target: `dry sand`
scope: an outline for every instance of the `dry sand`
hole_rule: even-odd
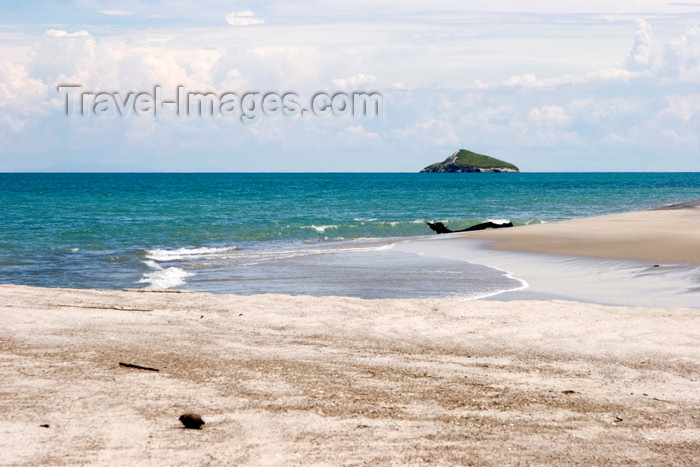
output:
[[[497,240],[489,247],[504,250],[516,250],[543,253],[666,262],[679,262],[700,264],[700,200],[691,202],[667,206],[659,209],[577,219],[553,223],[528,225],[510,229],[502,229],[472,232],[465,235],[471,238],[485,238]]]
[[[8,465],[66,464],[127,465],[463,464],[468,465],[588,464],[700,465],[700,313],[690,308],[611,307],[566,301],[359,300],[354,298],[265,295],[248,297],[168,292],[77,290],[0,286],[1,406],[0,463]],[[503,239],[495,247],[664,261],[699,260],[697,207],[686,208],[617,215],[485,233]],[[201,413],[206,423],[202,430],[184,430],[177,417],[190,410]],[[120,366],[120,362],[159,368],[158,372]]]
[[[700,321],[697,310],[614,307],[555,301],[370,300],[269,295],[246,297],[203,294],[53,289],[0,285],[2,332],[2,422],[0,430],[0,462],[12,465],[60,464],[141,465],[447,464],[488,465],[525,464],[611,464],[698,465],[700,461]],[[184,430],[177,418],[186,411],[200,412],[206,423],[202,430]],[[158,368],[159,372],[120,367],[119,361]]]

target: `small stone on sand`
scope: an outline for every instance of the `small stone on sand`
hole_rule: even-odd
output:
[[[185,428],[196,429],[200,429],[201,427],[205,423],[199,414],[193,413],[185,413],[178,418],[184,424]]]

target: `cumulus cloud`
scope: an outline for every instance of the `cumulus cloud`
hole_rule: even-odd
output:
[[[525,74],[520,76],[516,75],[513,76],[503,84],[506,86],[513,86],[532,87],[541,86],[543,83],[537,80],[536,74]]]
[[[376,80],[375,76],[370,74],[366,74],[358,73],[349,78],[343,79],[344,78],[333,79],[332,82],[334,86],[340,89],[355,89],[361,86],[372,83]]]
[[[240,71],[235,69],[227,71],[227,72],[223,81],[221,82],[220,87],[222,89],[226,92],[234,92],[238,91],[239,92],[247,90],[252,88],[250,82],[244,77]]]
[[[97,43],[95,39],[88,31],[80,30],[72,33],[62,30],[51,29],[45,32],[43,40],[38,41],[32,49],[33,60],[29,70],[31,74],[41,76],[48,84],[53,86],[62,83],[82,83],[87,84],[89,79],[96,74],[96,60],[99,56],[96,51]]]
[[[5,134],[8,130],[12,132],[19,132],[23,130],[27,123],[27,119],[21,119],[7,115],[0,115],[0,134]]]
[[[312,118],[271,118],[247,127],[224,118],[198,121],[166,117],[155,122],[131,119],[71,121],[72,141],[83,141],[75,128],[90,128],[90,138],[158,145],[161,150],[208,147],[214,155],[222,139],[250,151],[275,145],[301,151],[343,144],[367,150],[378,147],[441,151],[461,145],[476,148],[530,148],[534,158],[543,157],[539,148],[556,148],[568,154],[584,153],[607,154],[655,150],[697,155],[697,142],[700,131],[700,103],[696,85],[700,80],[700,27],[679,28],[674,37],[663,36],[666,26],[652,40],[653,19],[635,21],[634,45],[631,30],[619,53],[594,61],[555,53],[566,44],[548,49],[553,55],[539,61],[511,61],[484,53],[470,55],[463,47],[440,46],[454,30],[442,31],[433,38],[428,23],[420,46],[406,43],[403,35],[390,32],[373,35],[375,23],[366,29],[356,24],[340,33],[325,27],[296,28],[291,40],[289,25],[244,30],[221,26],[183,35],[181,30],[139,31],[51,29],[40,35],[27,33],[18,40],[11,34],[0,35],[0,99],[0,133],[22,135],[57,124],[62,102],[54,87],[60,82],[83,84],[87,90],[151,91],[153,84],[161,84],[168,99],[179,83],[194,91],[295,91],[306,101],[314,93],[334,86],[338,90],[379,91],[385,96],[385,118],[380,121]],[[263,23],[251,11],[235,11],[226,20],[236,27]],[[55,117],[28,111],[33,106],[46,108],[49,100],[56,100]],[[226,139],[233,127],[238,137]],[[310,168],[290,164],[289,169]]]
[[[317,92],[320,75],[326,66],[325,58],[316,47],[304,46],[261,46],[246,50],[246,56],[239,59],[246,58],[246,71],[251,81],[262,89],[267,88],[293,88],[297,91],[313,88]],[[240,68],[240,60],[235,66]]]
[[[247,26],[251,25],[264,24],[264,20],[254,17],[253,11],[248,10],[244,10],[246,11],[233,12],[226,16],[226,20],[228,24],[236,26]]]
[[[540,127],[547,126],[564,126],[571,122],[572,118],[566,113],[565,109],[560,106],[554,105],[549,105],[531,109],[528,116],[528,121],[529,121]]]
[[[222,51],[215,49],[190,47],[167,38],[152,42],[150,35],[137,42],[115,37],[97,38],[86,31],[69,32],[61,30],[48,30],[42,39],[36,42],[30,52],[33,58],[28,67],[30,75],[41,76],[50,87],[60,84],[82,84],[88,91],[96,89],[134,91],[151,89],[153,85],[160,84],[170,92],[178,85],[199,89],[212,89],[221,78],[213,76],[214,69],[222,57]]]
[[[341,130],[336,136],[339,141],[343,144],[355,147],[373,146],[381,143],[381,136],[375,132],[369,131],[364,128],[360,125],[352,125]]]
[[[571,74],[542,79],[533,74],[515,75],[501,84],[505,87],[540,88],[550,88],[575,85],[585,85],[591,83],[615,83],[613,82],[623,83],[627,82],[631,79],[640,74],[623,68],[608,68],[577,75]],[[481,84],[481,89],[487,89],[488,86]],[[478,89],[475,85],[471,87]]]
[[[46,113],[46,109],[42,106],[48,92],[48,88],[41,80],[30,77],[23,66],[14,64],[8,61],[0,61],[0,111],[0,136],[6,137],[8,133],[17,133],[22,131],[30,121]]]
[[[578,145],[582,143],[580,135],[573,129],[569,127],[573,119],[562,106],[555,105],[547,105],[531,109],[528,115],[527,119],[529,126],[528,131],[521,136],[522,142],[533,146],[551,146],[560,145],[565,146]]]
[[[425,147],[446,146],[455,146],[461,143],[461,140],[457,133],[459,131],[455,123],[445,118],[430,117],[410,125],[404,128],[395,129],[391,131],[392,136],[404,144],[414,145],[415,144]]]
[[[573,118],[588,125],[597,125],[611,119],[627,119],[643,110],[643,103],[641,98],[637,97],[612,97],[610,98],[590,95],[583,98],[576,98],[570,101],[567,107]]]
[[[214,50],[200,50],[194,51],[182,50],[175,52],[169,50],[165,52],[158,49],[138,49],[128,51],[121,64],[125,67],[123,77],[131,79],[135,86],[140,82],[142,87],[150,83],[160,84],[170,91],[180,84],[194,91],[202,91],[209,90],[213,87],[212,68],[220,58],[220,53]]]
[[[633,72],[642,72],[648,75],[660,78],[667,78],[664,84],[669,84],[668,79],[697,82],[700,77],[700,29],[697,25],[689,27],[682,33],[670,39],[666,43],[656,47],[652,37],[652,28],[649,23],[638,18],[635,22],[636,32],[634,46],[623,63],[624,68]]]
[[[20,65],[16,65],[8,61],[0,61],[0,108],[11,107],[17,112],[28,113],[35,111],[37,108],[37,104],[47,93],[48,88],[41,80],[30,77],[24,67]]]
[[[410,90],[410,87],[405,84],[404,83],[399,81],[400,82],[396,82],[392,83],[390,87],[393,89],[402,90]]]
[[[649,23],[642,19],[636,19],[634,23],[636,31],[634,45],[625,63],[627,68],[631,70],[642,70],[646,69],[650,66],[653,50],[652,28]]]
[[[102,10],[99,12],[106,15],[115,16],[128,16],[133,14],[133,12],[125,10],[117,9],[111,9],[107,10]]]
[[[64,30],[57,30],[51,29],[46,31],[45,35],[49,37],[63,38],[66,37],[91,37],[90,33],[84,30],[78,31],[74,33],[69,33]]]
[[[700,128],[700,94],[693,95],[671,95],[666,98],[666,105],[661,109],[650,119],[649,123],[653,127],[662,129],[667,134],[674,134],[672,141],[676,143],[684,141],[687,142],[696,142],[698,139],[698,128]]]
[[[674,79],[679,79],[683,81],[697,83],[700,79],[700,27],[694,26],[689,28],[682,34],[666,43],[659,53],[658,61],[658,74],[662,76]]]

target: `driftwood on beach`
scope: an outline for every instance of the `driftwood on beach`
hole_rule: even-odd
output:
[[[159,369],[140,365],[122,362],[119,362],[119,365],[123,367],[133,368],[138,369],[152,371],[158,372],[160,370]]]
[[[505,223],[499,224],[492,222],[488,222],[477,224],[461,230],[451,230],[446,227],[444,223],[440,222],[433,223],[427,222],[428,226],[434,231],[438,234],[461,232],[484,230],[488,228],[500,228],[513,227],[512,222]]]

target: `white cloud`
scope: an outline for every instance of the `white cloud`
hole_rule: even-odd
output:
[[[258,89],[272,90],[277,89],[281,91],[292,89],[296,91],[318,91],[319,84],[322,79],[321,73],[327,72],[326,58],[317,47],[306,46],[260,46],[247,50],[244,57],[239,56],[239,60],[232,64],[237,69],[241,68],[241,61],[245,59],[247,76]]]
[[[34,121],[38,118],[44,116],[48,110],[41,104],[45,101],[48,90],[47,86],[40,80],[29,77],[27,71],[23,66],[14,64],[8,61],[0,61],[0,136],[6,138],[9,133],[17,133],[22,132],[30,121]]]
[[[573,119],[566,111],[563,107],[556,105],[549,105],[536,108],[530,110],[527,119],[529,126],[527,131],[520,135],[520,141],[531,146],[539,146],[550,147],[558,145],[562,147],[571,146],[576,146],[582,144],[580,136],[570,126]]]
[[[666,43],[659,55],[658,62],[660,75],[688,82],[697,83],[700,79],[700,27],[694,26],[689,28],[682,34]]]
[[[680,81],[697,83],[700,78],[700,27],[696,25],[688,27],[683,33],[669,39],[662,45],[655,47],[652,38],[652,29],[650,24],[643,20],[636,20],[635,25],[637,29],[634,46],[623,65],[626,69],[663,79],[663,85],[673,84]]]
[[[602,139],[601,138],[601,143],[615,147],[618,146],[632,146],[636,140],[634,138],[616,133],[611,133]]]
[[[220,85],[219,88],[225,92],[237,92],[246,91],[252,88],[250,83],[242,74],[239,70],[229,70]]]
[[[381,137],[377,133],[367,130],[360,125],[353,125],[345,128],[336,135],[343,144],[357,146],[375,145],[381,143]]]
[[[133,14],[133,12],[125,10],[117,9],[111,9],[107,10],[102,10],[99,12],[106,15],[115,16],[129,16]]]
[[[366,74],[358,73],[347,79],[340,78],[331,80],[334,86],[340,89],[351,90],[356,89],[361,86],[372,83],[372,82],[376,81],[376,77],[370,74]]]
[[[97,71],[95,66],[98,58],[103,60],[107,57],[102,56],[97,53],[97,41],[89,32],[82,30],[71,33],[64,30],[51,30],[46,31],[44,38],[36,43],[31,52],[33,56],[33,62],[30,68],[31,73],[41,76],[47,84],[54,86],[61,83],[81,83],[88,84],[91,77],[95,76]]]
[[[395,129],[390,132],[401,146],[418,144],[417,145],[430,148],[438,146],[455,146],[460,144],[461,140],[457,133],[457,129],[454,123],[445,118],[441,119],[432,117],[420,121],[403,128]]]
[[[402,90],[410,90],[410,87],[405,84],[402,82],[399,81],[397,82],[392,83],[390,87],[393,89]]]
[[[576,98],[569,102],[567,107],[573,118],[588,125],[596,125],[620,118],[626,119],[635,114],[639,114],[643,109],[643,101],[638,97],[614,97],[610,98],[597,96],[589,96],[584,98]]]
[[[501,85],[507,87],[538,88],[548,88],[570,85],[584,85],[590,83],[618,82],[623,83],[628,82],[636,76],[640,76],[640,73],[631,71],[621,68],[607,68],[583,74],[575,75],[570,74],[543,79],[538,78],[535,74],[515,75]],[[480,82],[481,90],[489,87]],[[478,89],[477,85],[472,87]]]
[[[676,123],[680,124],[689,122],[692,118],[700,119],[700,95],[697,94],[693,95],[672,95],[667,97],[667,107],[657,114],[657,117],[662,118],[668,118],[672,124]]]
[[[41,101],[47,94],[48,88],[41,80],[29,77],[26,69],[22,66],[14,64],[8,61],[0,61],[0,108],[5,108],[10,107],[14,111],[21,113],[29,113],[37,111],[40,106]]]
[[[526,74],[521,76],[515,75],[513,76],[503,84],[506,86],[511,86],[534,87],[543,85],[542,81],[538,81],[535,74]]]
[[[552,105],[531,109],[528,115],[528,121],[539,127],[548,126],[566,126],[572,119],[561,106]]]
[[[236,26],[247,26],[251,25],[264,24],[264,20],[254,17],[253,12],[249,10],[244,10],[246,11],[233,12],[226,16],[226,20],[228,24]]]
[[[63,38],[64,37],[91,37],[89,32],[83,30],[77,31],[74,33],[69,33],[64,30],[57,30],[51,29],[46,31],[45,35],[49,37]]]
[[[213,70],[221,58],[221,53],[216,50],[192,50],[170,47],[129,47],[127,43],[114,46],[104,47],[112,57],[113,64],[106,61],[99,66],[110,67],[113,81],[122,90],[150,90],[154,84],[160,84],[169,97],[174,97],[175,90],[178,85],[184,86],[191,91],[215,91],[217,87],[213,74]],[[109,81],[100,84],[104,87],[109,86]],[[100,74],[106,74],[108,70],[103,70]]]
[[[631,70],[645,70],[650,66],[652,57],[653,49],[652,29],[649,23],[642,19],[636,19],[634,23],[636,31],[634,45],[625,63],[627,68]]]
[[[14,118],[9,115],[0,115],[0,134],[4,134],[7,129],[13,132],[18,132],[22,131],[27,123],[27,120],[20,119]]]
[[[590,15],[577,24],[576,17],[567,18],[566,27],[550,22],[551,17],[528,16],[527,27],[509,15],[455,12],[464,24],[437,10],[399,20],[394,16],[360,16],[311,20],[292,12],[285,20],[262,28],[203,27],[171,28],[165,23],[176,15],[169,12],[161,27],[149,30],[141,26],[148,13],[126,1],[122,7],[138,12],[139,24],[119,30],[91,26],[90,32],[68,25],[39,34],[0,31],[0,105],[5,134],[34,134],[36,141],[51,141],[47,127],[58,127],[62,102],[54,86],[59,82],[82,83],[88,90],[151,91],[153,84],[161,84],[168,99],[179,83],[195,91],[297,92],[307,104],[313,93],[333,87],[348,90],[380,91],[384,96],[385,118],[380,121],[282,117],[247,126],[226,119],[188,120],[174,118],[148,122],[142,120],[70,122],[69,136],[54,137],[56,152],[70,140],[81,150],[79,127],[90,128],[90,138],[147,143],[162,135],[169,135],[158,142],[163,149],[209,148],[213,159],[227,160],[218,142],[226,140],[239,149],[254,152],[262,148],[315,153],[338,143],[363,144],[368,151],[379,146],[416,150],[460,146],[486,148],[512,149],[528,148],[538,158],[538,148],[556,148],[573,155],[582,148],[598,154],[662,150],[671,157],[689,157],[700,134],[700,105],[696,96],[700,73],[700,27],[683,28],[690,22],[651,14],[635,23],[636,33],[630,27],[634,16],[615,17],[615,21],[599,21]],[[240,26],[263,23],[250,11],[238,11],[226,17],[229,24]],[[51,118],[28,111],[32,106],[48,108],[47,103],[55,104]],[[497,32],[488,21],[504,21],[508,34]],[[283,17],[277,7],[267,5],[264,13]],[[543,29],[533,38],[532,27],[539,24]],[[336,7],[314,3],[331,12]],[[208,21],[221,21],[222,11]],[[595,160],[584,168],[595,170]],[[301,171],[317,165],[297,166]],[[418,3],[408,8],[426,8]],[[179,5],[179,16],[187,9]],[[227,138],[234,130],[237,138]]]

